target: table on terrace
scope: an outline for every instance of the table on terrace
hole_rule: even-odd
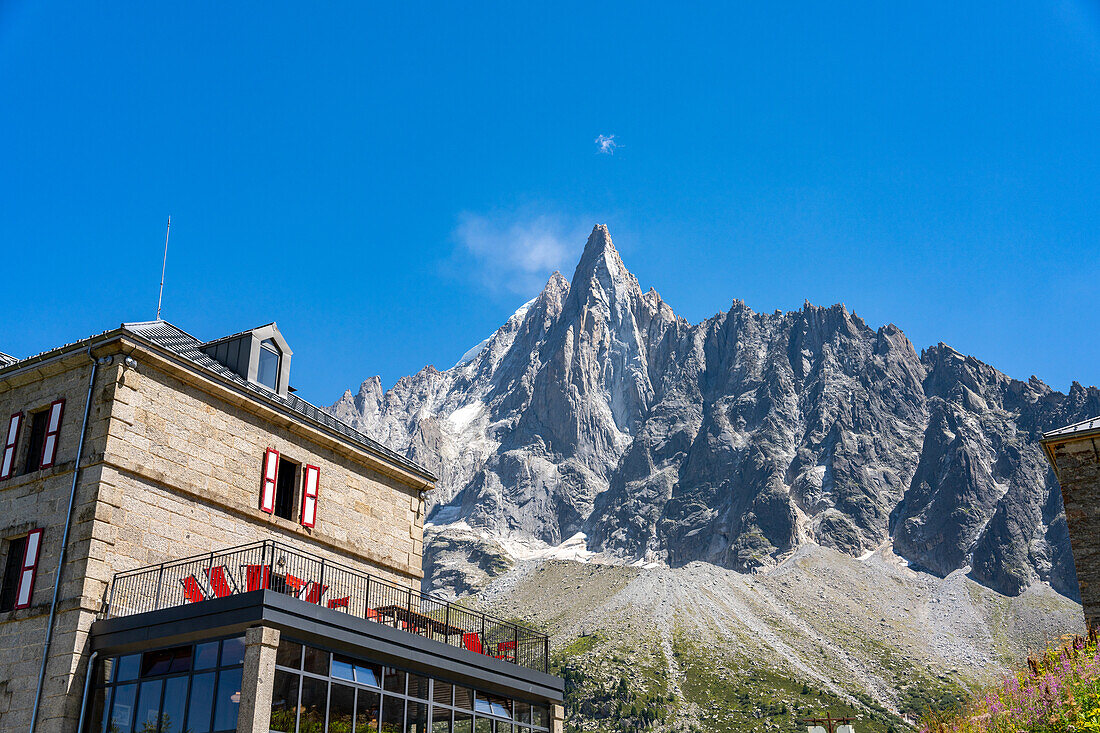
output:
[[[467,633],[466,629],[452,625],[400,605],[387,605],[376,609],[379,619],[392,618],[418,630],[426,630],[446,636],[458,635]]]

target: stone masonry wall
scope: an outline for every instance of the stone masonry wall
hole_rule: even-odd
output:
[[[1074,558],[1085,619],[1093,625],[1100,624],[1100,439],[1085,438],[1054,445],[1054,453]]]
[[[0,413],[6,418],[15,411],[37,410],[60,398],[66,399],[54,466],[0,482],[0,538],[16,537],[35,527],[44,529],[31,607],[0,614],[0,730],[27,730],[36,690],[75,463],[92,361],[82,353],[0,381]],[[36,730],[45,733],[75,730],[86,656],[73,651],[87,649],[89,628],[100,598],[85,598],[83,571],[86,562],[97,469],[83,470],[74,505],[72,525]],[[103,387],[110,383],[111,375],[101,368],[93,399],[82,465],[94,464],[101,452],[110,405],[101,401]],[[17,470],[21,470],[29,440],[29,422],[21,432]],[[6,542],[0,552],[0,562],[6,561]]]

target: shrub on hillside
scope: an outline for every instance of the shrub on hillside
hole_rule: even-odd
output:
[[[1018,672],[967,705],[962,712],[946,716],[930,713],[922,723],[921,733],[1057,733],[1100,732],[1100,653],[1097,642],[1097,629],[1092,629],[1087,637],[1064,637],[1061,646],[1048,648],[1041,656],[1029,656],[1027,669]]]

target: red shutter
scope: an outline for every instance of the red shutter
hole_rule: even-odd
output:
[[[52,466],[56,455],[58,438],[65,401],[61,399],[51,404],[46,432],[43,444],[40,468],[46,468]]]
[[[262,481],[262,489],[260,506],[261,510],[267,513],[274,513],[279,457],[279,452],[273,449],[268,449],[265,454]]]
[[[2,458],[2,463],[0,463],[0,480],[9,478],[12,474],[14,469],[15,455],[19,432],[23,419],[23,412],[18,412],[10,416],[9,426],[6,434]]]
[[[41,547],[42,529],[34,529],[28,534],[17,588],[15,610],[30,607],[36,575],[37,566]]]
[[[319,478],[319,468],[312,465],[306,465],[303,486],[303,497],[300,522],[304,526],[315,527]]]

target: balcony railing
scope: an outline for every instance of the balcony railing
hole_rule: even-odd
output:
[[[126,616],[264,589],[287,594],[309,602],[539,671],[548,672],[549,637],[535,630],[451,603],[273,541],[264,541],[118,573],[113,578],[105,614],[108,618]]]

